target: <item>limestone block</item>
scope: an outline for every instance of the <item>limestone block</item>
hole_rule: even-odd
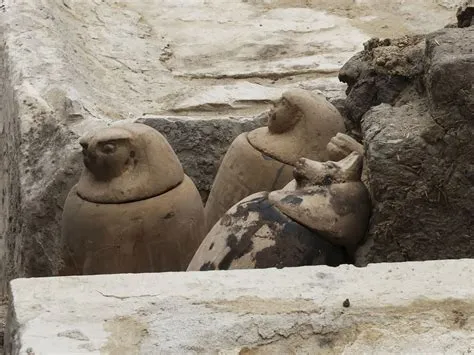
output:
[[[459,7],[463,0],[436,0],[436,3],[448,9],[453,10],[454,10]]]
[[[378,264],[362,268],[346,265],[335,268],[323,266],[278,269],[217,271],[178,273],[99,275],[95,276],[17,279],[11,282],[9,316],[7,325],[6,350],[8,354],[192,354],[304,354],[311,353],[356,354],[368,353],[385,354],[467,354],[474,351],[474,259]]]

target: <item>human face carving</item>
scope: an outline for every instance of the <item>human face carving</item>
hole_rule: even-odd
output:
[[[290,103],[287,99],[281,98],[274,106],[269,113],[268,128],[271,133],[279,134],[288,131],[297,123],[301,116],[299,109],[295,106]]]

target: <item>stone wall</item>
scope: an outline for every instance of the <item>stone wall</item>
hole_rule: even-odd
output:
[[[372,262],[403,261],[474,257],[474,133],[474,26],[463,28],[446,28],[425,36],[407,37],[386,41],[372,40],[366,44],[366,49],[351,59],[341,71],[340,78],[350,84],[345,109],[355,125],[360,124],[366,151],[366,161],[374,207],[367,240],[359,251],[358,264],[365,265]]]
[[[5,269],[5,259],[11,260],[14,257],[15,251],[19,246],[13,238],[7,238],[8,235],[16,235],[21,226],[20,190],[19,153],[20,137],[18,115],[18,104],[11,84],[9,63],[6,61],[4,45],[0,44],[0,148],[1,164],[0,187],[1,194],[0,213],[0,270],[2,275],[11,273],[10,269]],[[5,251],[8,255],[4,255]]]
[[[315,353],[338,354],[468,354],[474,350],[474,260],[462,260],[376,264],[361,269],[347,264],[336,268],[324,266],[276,269],[242,270],[171,273],[105,275],[14,280],[11,284],[10,309],[6,336],[7,354],[94,353],[149,354],[304,354]]]
[[[231,143],[240,133],[252,130],[263,125],[265,121],[265,117],[247,118],[243,117],[238,118],[189,117],[163,116],[161,117],[146,117],[138,119],[137,122],[146,124],[156,129],[165,136],[175,151],[182,164],[186,174],[191,177],[202,197],[204,202],[206,201],[219,166],[220,162]]]

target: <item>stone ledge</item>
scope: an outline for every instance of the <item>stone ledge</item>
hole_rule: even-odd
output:
[[[474,259],[376,264],[361,269],[346,265],[335,268],[322,266],[281,269],[218,271],[178,273],[106,275],[71,277],[16,279],[10,283],[11,300],[6,338],[8,354],[147,354],[170,353],[259,354],[324,352],[353,354],[360,353],[468,353],[474,351]]]

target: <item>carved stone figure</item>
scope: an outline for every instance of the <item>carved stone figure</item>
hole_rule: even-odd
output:
[[[338,133],[333,137],[332,137],[327,146],[327,150],[329,155],[329,159],[334,161],[338,161],[343,159],[349,155],[350,153],[354,151],[358,153],[362,156],[364,155],[364,148],[362,144],[358,142],[353,138],[346,134],[342,133]]]
[[[346,134],[342,133],[336,133],[338,134],[331,139],[327,146],[328,153],[329,155],[329,159],[335,161],[341,160],[354,151],[358,153],[362,156],[364,156],[364,146],[353,138]],[[369,188],[368,170],[366,165],[364,162],[361,176],[361,180],[367,188],[368,186]]]
[[[269,113],[268,126],[240,135],[235,139],[224,157],[212,187],[206,206],[207,229],[210,230],[220,217],[233,205],[245,197],[259,191],[271,191],[282,188],[292,179],[293,166],[300,157],[304,156],[312,160],[324,161],[328,159],[328,153],[326,147],[330,139],[337,133],[345,131],[343,119],[336,108],[332,105],[321,95],[316,95],[301,89],[293,89],[284,93],[273,109]]]
[[[159,132],[146,125],[133,123],[112,126],[84,136],[80,141],[83,151],[85,168],[77,185],[72,188],[65,203],[62,221],[62,232],[65,245],[65,266],[61,274],[96,274],[177,271],[184,270],[205,235],[204,211],[200,196],[192,181],[184,173],[182,167],[172,148]]]
[[[355,151],[338,162],[329,161],[319,162],[303,158],[298,161],[294,170],[294,179],[281,190],[255,193],[236,204],[218,221],[205,238],[188,267],[188,271],[225,269],[284,267],[323,264],[332,266],[353,262],[352,253],[358,243],[365,236],[370,214],[370,201],[367,189],[360,180],[362,167],[362,156]]]

